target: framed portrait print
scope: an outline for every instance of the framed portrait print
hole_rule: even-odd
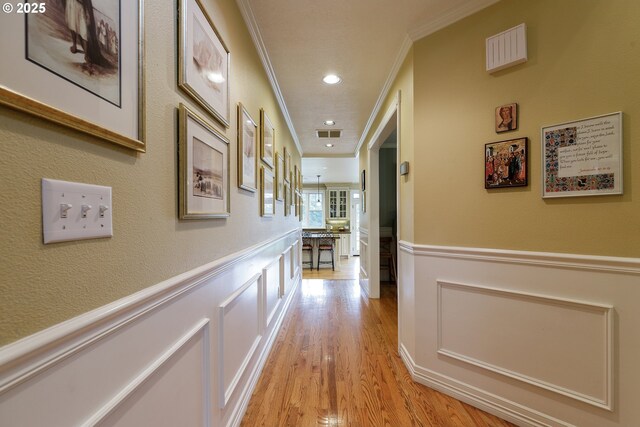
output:
[[[623,158],[622,111],[560,124],[543,127],[541,131],[543,176],[543,198],[623,194]]]
[[[99,0],[101,6],[89,10],[79,2],[62,2],[50,0],[39,3],[39,13],[17,14],[4,14],[0,28],[0,34],[6,42],[0,69],[0,104],[13,108],[122,146],[141,152],[145,152],[144,131],[144,79],[143,12],[142,1]],[[72,13],[83,18],[73,22],[65,18]]]
[[[263,162],[272,168],[275,166],[275,129],[271,121],[264,110],[265,109],[260,109],[261,135],[261,158]]]
[[[274,177],[272,172],[268,169],[261,165],[261,216],[271,217],[275,215],[275,208],[274,185]]]
[[[276,153],[276,200],[280,201],[284,201],[284,183],[285,185],[284,176],[284,169],[285,165],[284,160],[280,153]]]
[[[179,13],[179,49],[178,86],[182,89],[226,127],[230,127],[229,74],[230,55],[228,48],[217,31],[209,15],[200,0],[180,0]]]
[[[506,105],[500,106],[495,109],[495,129],[496,133],[500,133],[515,130],[519,127],[517,122],[518,116],[518,107],[516,103]]]
[[[257,191],[257,151],[258,129],[257,125],[243,105],[239,102],[238,107],[238,186],[246,190],[253,192]]]
[[[503,141],[485,144],[485,161],[484,184],[486,189],[525,186],[528,184],[528,140],[526,137],[517,139]]]
[[[179,218],[184,219],[222,218],[230,216],[230,169],[229,140],[203,119],[184,105],[180,103],[179,117]]]

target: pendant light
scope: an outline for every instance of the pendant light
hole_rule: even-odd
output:
[[[317,175],[317,183],[318,181],[317,190],[317,202],[320,203],[320,184],[319,179],[320,181],[320,175]]]

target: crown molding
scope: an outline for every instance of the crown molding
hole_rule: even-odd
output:
[[[450,25],[487,7],[501,0],[472,0],[464,3],[457,7],[451,9],[443,14],[432,20],[427,22],[420,26],[408,32],[408,34],[412,41],[416,41]]]
[[[357,156],[374,121],[381,109],[384,101],[389,93],[390,89],[396,78],[403,63],[413,44],[413,42],[407,34],[404,39],[390,72],[384,84],[380,94],[377,100],[354,152],[354,156]]]
[[[304,154],[283,96],[278,83],[265,46],[256,20],[248,0],[235,0],[238,6],[262,63],[282,113],[289,129],[293,140],[301,156]]]

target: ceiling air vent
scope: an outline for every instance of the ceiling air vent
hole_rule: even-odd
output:
[[[329,138],[340,138],[341,136],[341,130],[316,130],[317,137],[322,139]]]

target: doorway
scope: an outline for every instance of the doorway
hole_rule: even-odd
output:
[[[399,164],[399,159],[402,139],[400,129],[400,93],[399,91],[388,109],[368,145],[368,154],[367,167],[370,180],[367,190],[368,196],[366,203],[366,213],[368,221],[368,235],[365,243],[366,251],[366,260],[362,260],[362,264],[366,266],[366,277],[361,277],[361,285],[370,298],[380,298],[380,189],[381,185],[380,172],[380,152],[383,145],[392,134],[396,134],[395,164]],[[400,218],[398,191],[399,180],[396,179],[395,185],[396,189],[396,197],[391,202],[396,204],[395,217]],[[400,230],[401,224],[397,219],[395,229]],[[396,278],[396,282],[400,285],[400,278]]]

